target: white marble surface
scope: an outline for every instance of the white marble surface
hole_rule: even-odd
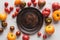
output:
[[[10,30],[9,31],[10,26],[13,26],[11,25],[15,26],[14,34],[17,33],[15,32],[19,30],[18,29],[16,23],[16,18],[14,19],[13,20],[12,15],[14,12],[15,10],[13,12],[12,11],[11,14],[9,14],[6,21],[8,22],[8,24],[7,28],[4,29],[4,31],[0,36],[0,40],[7,40],[7,35]],[[52,22],[53,26],[54,24],[55,29],[55,33],[51,36],[46,39],[47,40],[60,40],[60,21],[57,23]],[[12,6],[14,6],[14,0],[0,0],[0,12],[1,14],[4,10],[4,2],[7,1],[9,2],[9,7]],[[46,4],[43,9],[46,7],[50,8],[51,10],[52,11],[51,4],[54,2],[60,2],[60,0],[46,0]],[[37,35],[37,33],[33,35],[30,35],[30,40],[43,40],[42,36],[38,38]],[[43,35],[44,33],[45,23],[44,23],[40,31]],[[15,40],[22,40],[22,35],[24,34],[21,34],[21,36]],[[31,0],[25,0],[27,2]],[[0,29],[1,27],[1,21],[0,23]],[[52,14],[52,13],[51,11],[51,15]],[[50,14],[50,18],[51,16]],[[15,6],[14,8],[15,9]]]

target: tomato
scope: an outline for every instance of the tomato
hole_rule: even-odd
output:
[[[48,17],[50,13],[51,12],[46,11],[42,11],[42,15],[45,17]]]
[[[54,2],[52,5],[52,9],[54,10],[58,10],[59,8],[59,3],[58,2]]]
[[[4,5],[6,8],[8,6],[8,2],[5,2]]]
[[[23,35],[22,39],[25,40],[29,40],[29,36],[27,35]]]
[[[31,2],[29,2],[27,4],[29,8],[31,6]]]

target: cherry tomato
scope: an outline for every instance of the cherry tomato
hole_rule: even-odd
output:
[[[29,2],[27,4],[29,8],[31,6],[31,2]]]
[[[18,7],[17,6],[16,11],[19,12],[20,8]]]
[[[43,39],[46,39],[47,37],[48,36],[44,34],[43,37]]]
[[[34,7],[37,5],[37,2],[35,2],[33,3]]]
[[[32,4],[33,3],[37,0],[31,0]]]
[[[42,35],[40,34],[42,33],[38,32],[38,37]]]
[[[13,6],[11,6],[10,9],[11,12],[13,10]]]
[[[8,6],[8,2],[5,2],[4,5],[6,8]]]
[[[29,40],[29,36],[27,35],[23,35],[22,39],[25,40]]]

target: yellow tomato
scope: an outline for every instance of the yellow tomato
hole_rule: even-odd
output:
[[[8,40],[16,40],[16,35],[14,35],[14,34],[10,32],[10,34],[9,32],[7,36]]]
[[[1,21],[5,21],[7,17],[7,14],[5,13],[1,14],[3,13],[0,14],[0,19]]]
[[[52,35],[53,34],[55,30],[54,26],[50,25],[49,25],[45,27],[45,31],[48,35]]]

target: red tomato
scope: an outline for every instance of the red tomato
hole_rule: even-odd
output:
[[[58,2],[54,2],[52,5],[52,9],[55,10],[59,9],[59,3]]]
[[[8,10],[8,8],[3,9],[5,10],[6,13]]]
[[[59,5],[59,10],[60,8],[60,3]]]
[[[8,2],[5,2],[4,5],[6,8],[8,6]]]
[[[48,17],[50,13],[51,12],[46,11],[42,11],[42,15],[45,17]]]
[[[11,11],[10,10],[10,9],[6,8],[4,9],[6,13],[7,12],[9,15]]]
[[[42,33],[38,32],[38,36],[41,36],[41,34]]]
[[[12,18],[15,18],[15,14],[12,14]]]
[[[37,2],[34,2],[33,5],[36,6],[37,4]]]
[[[13,10],[13,6],[11,6],[10,9],[11,12]]]
[[[18,36],[20,36],[21,32],[19,31],[17,31],[16,34]]]
[[[51,12],[49,8],[45,8],[44,10],[50,12]]]
[[[18,14],[17,10],[15,13],[15,16],[19,15]]]
[[[22,39],[25,40],[29,40],[29,36],[27,35],[23,35]]]
[[[33,3],[37,0],[31,0],[32,4]]]
[[[47,37],[48,36],[44,34],[43,37],[43,39],[46,39]]]
[[[17,7],[16,10],[18,13],[20,9],[20,7]]]
[[[11,11],[10,10],[9,8],[7,12],[9,15]]]
[[[27,4],[29,8],[31,6],[31,2],[29,2]]]

